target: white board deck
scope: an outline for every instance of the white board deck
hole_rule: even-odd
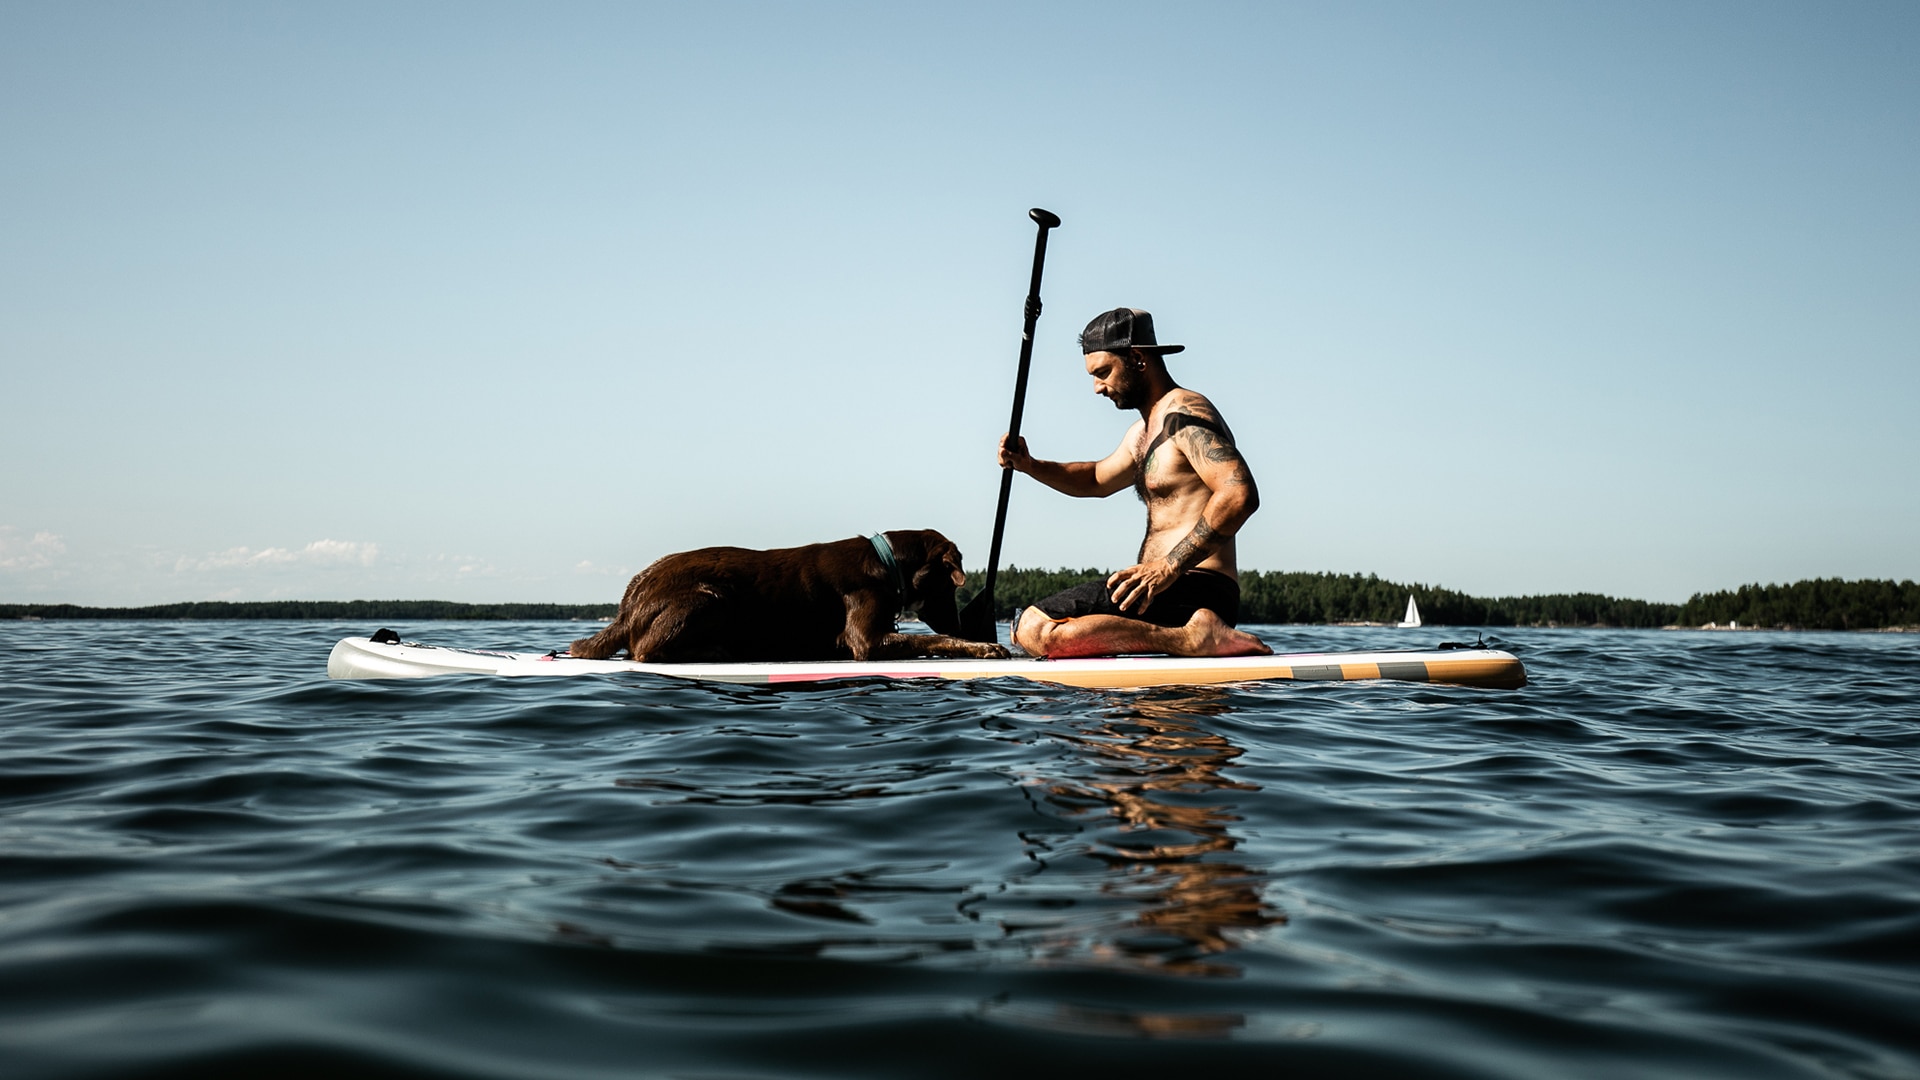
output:
[[[865,678],[950,680],[1012,677],[1080,687],[1111,688],[1214,684],[1269,680],[1322,681],[1393,680],[1516,689],[1527,683],[1523,665],[1513,654],[1489,649],[1305,653],[1229,658],[1140,656],[1063,660],[968,660],[938,659],[861,662],[698,663],[666,664],[451,648],[416,643],[384,644],[357,637],[337,642],[328,659],[328,675],[335,679],[401,679],[456,674],[545,677],[635,672],[706,681],[767,685]]]

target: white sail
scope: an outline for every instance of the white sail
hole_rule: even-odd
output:
[[[1417,628],[1422,626],[1422,621],[1413,596],[1409,595],[1408,603],[1405,615],[1399,626],[1403,628]]]

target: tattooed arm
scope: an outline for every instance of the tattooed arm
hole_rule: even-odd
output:
[[[1198,565],[1223,537],[1234,536],[1258,507],[1258,493],[1250,469],[1236,447],[1230,430],[1209,406],[1196,402],[1169,416],[1164,426],[1170,440],[1180,447],[1187,460],[1211,494],[1202,513],[1191,532],[1169,551],[1165,560],[1180,574]]]
[[[1216,546],[1222,534],[1203,515],[1190,532],[1169,551],[1164,559],[1172,573],[1176,576],[1193,568]]]

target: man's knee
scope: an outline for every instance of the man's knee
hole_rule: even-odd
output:
[[[1029,606],[1019,612],[1011,635],[1015,644],[1032,656],[1042,656],[1046,654],[1046,638],[1055,622],[1037,608]]]

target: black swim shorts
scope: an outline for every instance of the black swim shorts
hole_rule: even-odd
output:
[[[1188,572],[1155,598],[1145,612],[1122,611],[1112,600],[1104,578],[1086,582],[1039,601],[1032,605],[1050,618],[1059,619],[1098,614],[1134,619],[1165,627],[1183,626],[1200,607],[1211,610],[1230,626],[1238,625],[1240,588],[1233,577],[1215,570],[1197,569]]]

